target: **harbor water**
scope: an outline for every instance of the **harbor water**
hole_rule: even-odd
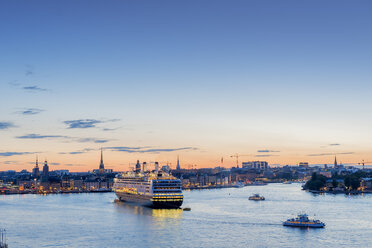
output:
[[[184,207],[190,207],[192,211],[151,209],[126,203],[113,203],[116,198],[114,193],[41,195],[0,195],[0,228],[6,228],[9,248],[32,247],[87,247],[91,248],[118,247],[268,247],[369,247],[372,242],[372,195],[336,195],[328,194],[318,195],[302,191],[300,184],[271,184],[264,186],[251,186],[240,188],[184,191]],[[283,221],[299,213],[307,213],[312,218],[319,219],[327,224],[324,229],[302,229],[281,226]],[[249,201],[248,197],[254,193],[258,193],[266,198],[266,201]]]

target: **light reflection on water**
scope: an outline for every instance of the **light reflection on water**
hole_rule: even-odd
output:
[[[184,212],[179,209],[153,209],[126,203],[114,203],[115,195],[111,193],[91,194],[49,195],[45,196],[31,195],[0,195],[0,226],[7,229],[9,247],[112,247],[256,247],[313,247],[315,241],[319,247],[368,247],[372,241],[372,195],[315,195],[301,191],[299,184],[270,184],[266,186],[254,186],[239,188],[192,191],[184,191],[185,201],[182,207],[191,207],[191,212]],[[327,223],[326,229],[300,229],[281,226],[282,221],[300,212],[305,212]],[[266,200],[261,202],[248,201],[248,197],[254,193],[265,196]]]
[[[123,202],[115,202],[115,209],[119,212],[127,214],[140,215],[146,215],[151,216],[155,219],[181,219],[183,214],[183,210],[181,209],[154,209],[146,207],[145,207],[131,203]]]

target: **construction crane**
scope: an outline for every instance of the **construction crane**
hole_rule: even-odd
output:
[[[361,163],[358,163],[358,165],[361,165],[362,163],[362,169],[364,170],[365,169],[365,163],[372,163],[372,162],[368,161],[369,162],[365,162],[363,159]],[[366,166],[370,166],[368,165],[366,165]]]
[[[236,158],[237,169],[238,167],[239,169],[239,157],[246,156],[253,156],[251,155],[242,155],[237,153],[235,154],[230,156],[230,157],[235,158]]]

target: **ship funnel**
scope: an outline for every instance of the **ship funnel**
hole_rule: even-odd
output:
[[[135,172],[138,173],[141,171],[141,166],[139,162],[139,160],[137,160]]]
[[[159,163],[157,162],[155,162],[155,169],[156,175],[158,173],[159,169]]]
[[[148,163],[144,162],[143,163],[142,171],[145,172],[147,171],[147,164]]]

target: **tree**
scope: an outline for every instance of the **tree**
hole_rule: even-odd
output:
[[[336,179],[334,178],[332,182],[333,189],[334,187],[335,189],[338,185],[338,183]]]
[[[358,176],[353,174],[351,175],[347,175],[345,178],[345,185],[348,189],[352,189],[355,190],[359,188],[360,186],[360,180]]]
[[[326,182],[326,177],[322,175],[318,175],[314,172],[312,175],[312,178],[305,184],[304,189],[315,190],[319,191],[319,190],[325,186]]]

